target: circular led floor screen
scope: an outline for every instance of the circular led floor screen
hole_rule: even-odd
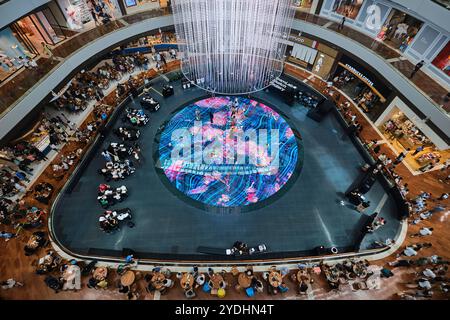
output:
[[[265,104],[249,98],[220,96],[209,98],[189,104],[174,114],[164,127],[160,137],[159,148],[159,159],[161,168],[170,182],[179,191],[190,198],[209,206],[224,207],[236,207],[254,204],[270,197],[283,188],[298,167],[299,153],[297,140],[292,129],[282,116]]]

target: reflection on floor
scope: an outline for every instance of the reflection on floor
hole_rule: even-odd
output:
[[[136,174],[118,183],[128,185],[130,196],[123,205],[132,209],[136,226],[132,229],[125,227],[115,234],[104,234],[98,227],[98,216],[103,211],[96,199],[97,186],[105,180],[97,172],[105,163],[99,152],[88,166],[72,193],[63,195],[56,208],[54,225],[59,241],[75,252],[85,254],[89,252],[101,254],[120,255],[124,247],[143,253],[195,254],[198,246],[210,246],[226,248],[238,239],[253,245],[265,243],[272,252],[289,251],[300,251],[307,252],[320,245],[327,247],[335,246],[343,250],[353,250],[365,220],[381,202],[381,216],[390,222],[365,241],[364,245],[369,246],[376,239],[394,238],[400,223],[395,217],[396,209],[392,199],[388,197],[378,182],[366,196],[372,205],[366,213],[361,214],[348,205],[341,206],[342,194],[360,174],[360,166],[365,163],[332,114],[319,124],[306,117],[307,109],[299,105],[289,107],[276,98],[264,92],[256,94],[256,98],[275,106],[292,127],[297,129],[302,136],[305,150],[304,168],[299,178],[281,198],[263,207],[247,212],[234,211],[227,214],[210,213],[187,204],[166,188],[161,177],[155,172],[152,156],[156,149],[152,140],[159,125],[170,117],[170,113],[187,101],[200,98],[204,93],[196,88],[183,91],[179,85],[175,85],[175,96],[164,99],[153,91],[155,99],[161,101],[161,110],[151,115],[151,124],[141,130],[142,136],[140,141],[145,161]],[[103,147],[118,139],[110,135],[105,140]],[[156,90],[161,91],[162,82],[154,86]]]

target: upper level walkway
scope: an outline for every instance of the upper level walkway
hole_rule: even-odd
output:
[[[34,69],[24,69],[8,81],[0,84],[0,120],[29,94],[40,83],[61,66],[72,56],[83,48],[96,42],[100,39],[115,32],[129,30],[128,38],[138,34],[132,34],[130,27],[137,24],[156,17],[171,15],[169,10],[158,9],[127,16],[79,34],[65,41],[53,49],[54,59],[42,56],[38,61],[38,67]],[[444,115],[450,116],[450,107],[444,105],[444,98],[449,91],[424,72],[419,71],[413,79],[409,79],[409,75],[415,65],[402,56],[400,52],[391,48],[382,42],[374,39],[350,27],[345,27],[341,30],[338,29],[338,23],[320,16],[297,12],[295,18],[302,21],[337,33],[356,42],[385,60],[403,76],[403,80],[409,83]],[[141,32],[150,31],[148,28]],[[39,101],[31,100],[37,104]],[[28,111],[35,106],[30,106]],[[54,88],[47,88],[49,91]],[[339,46],[339,41],[335,44]],[[2,132],[2,137],[6,133]]]
[[[377,40],[353,28],[346,26],[340,30],[339,27],[339,23],[320,16],[308,14],[303,12],[297,12],[295,18],[330,29],[331,30],[352,39],[367,48],[373,51],[386,60],[389,60],[389,63],[411,81],[422,93],[430,98],[438,108],[442,108],[445,113],[450,117],[450,105],[444,105],[444,97],[449,93],[447,89],[434,79],[429,76],[424,72],[420,70],[417,72],[413,79],[409,79],[409,77],[415,65],[402,56],[401,52],[394,49],[379,40]]]

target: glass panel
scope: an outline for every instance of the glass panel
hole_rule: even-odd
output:
[[[31,17],[25,17],[18,21],[17,22],[18,26],[23,33],[24,33],[27,38],[38,51],[41,52],[43,48],[42,42],[45,42],[45,40],[40,33],[36,26],[30,18]]]
[[[66,38],[64,31],[58,23],[50,8],[45,8],[42,12],[44,15],[48,23],[49,23],[53,30],[55,32],[59,39],[63,39],[62,40]]]
[[[42,37],[45,41],[45,42],[49,44],[53,44],[53,43],[48,32],[45,29],[35,14],[31,14],[29,17],[39,32]]]

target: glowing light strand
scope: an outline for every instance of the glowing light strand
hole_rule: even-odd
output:
[[[188,79],[193,81],[200,87],[206,90],[226,94],[239,94],[257,91],[262,89],[281,74],[283,65],[283,58],[286,48],[286,40],[290,32],[290,28],[295,10],[292,5],[291,0],[173,0],[172,4],[175,22],[175,27],[181,54],[183,72]]]

